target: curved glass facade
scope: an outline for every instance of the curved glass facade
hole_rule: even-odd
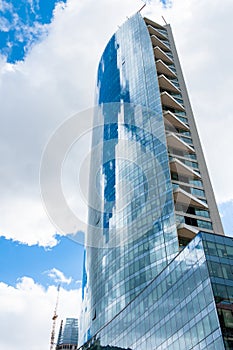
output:
[[[157,74],[150,37],[145,23],[140,14],[136,14],[125,23],[110,40],[101,58],[98,70],[96,100],[98,107],[94,116],[89,198],[89,226],[86,245],[83,281],[83,308],[80,329],[80,345],[89,339],[136,297],[164,268],[178,252],[178,244],[168,155]]]

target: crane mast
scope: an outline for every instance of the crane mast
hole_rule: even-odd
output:
[[[55,334],[56,320],[58,316],[57,313],[57,311],[59,299],[60,285],[58,285],[57,290],[57,297],[54,313],[52,319],[53,322],[52,325],[51,337],[50,344],[50,350],[53,350],[54,349],[55,341]]]

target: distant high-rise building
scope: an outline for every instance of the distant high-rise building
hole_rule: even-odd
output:
[[[67,349],[74,350],[78,348],[78,319],[74,318],[66,318],[66,322],[64,326],[62,320],[59,332],[56,350],[65,349]]]
[[[93,133],[93,150],[90,172],[89,225],[85,255],[83,281],[83,300],[82,321],[80,325],[80,345],[89,340],[94,344],[101,339],[100,345],[136,349],[200,349],[193,342],[183,346],[184,338],[175,335],[177,323],[183,333],[186,321],[194,325],[193,333],[189,327],[187,333],[191,339],[195,331],[197,344],[205,341],[212,334],[214,338],[208,344],[218,344],[222,350],[223,340],[216,309],[215,294],[211,294],[211,315],[215,329],[209,328],[199,332],[199,317],[186,308],[184,312],[184,320],[179,321],[178,309],[182,303],[182,294],[188,290],[195,296],[199,292],[200,299],[211,290],[210,278],[204,283],[205,278],[201,276],[203,268],[198,255],[198,242],[213,239],[208,236],[212,234],[216,243],[223,237],[223,230],[197,131],[170,26],[162,26],[146,18],[137,13],[122,25],[108,43],[101,58],[98,70],[96,102],[98,106],[94,116]],[[176,285],[179,276],[186,280],[189,268],[193,263],[197,269],[196,276],[199,290],[193,280],[184,287]],[[149,314],[156,299],[161,310],[153,310],[154,316]],[[153,322],[158,322],[158,332],[153,334]],[[165,319],[171,319],[174,312],[173,323],[167,324]],[[232,296],[227,295],[226,302],[232,303]],[[204,303],[205,311],[208,315],[208,303]],[[121,334],[128,338],[121,342]],[[204,249],[202,260],[207,260]],[[227,260],[226,264],[232,264],[232,260]],[[135,324],[138,314],[140,322]],[[168,328],[160,328],[166,323]],[[207,346],[202,349],[215,349]],[[190,303],[190,309],[196,306]],[[182,259],[184,266],[179,264]],[[205,327],[205,321],[200,326]],[[153,297],[152,290],[157,297]]]

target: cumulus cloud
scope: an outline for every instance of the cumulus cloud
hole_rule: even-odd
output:
[[[141,7],[141,1],[101,0],[97,2],[90,0],[81,1],[69,0],[64,8],[59,4],[54,11],[54,19],[48,30],[48,36],[40,43],[34,46],[23,62],[12,65],[6,63],[4,57],[0,59],[1,74],[0,79],[1,109],[3,118],[0,132],[1,182],[0,187],[1,195],[0,202],[5,218],[0,224],[1,235],[26,243],[47,246],[56,244],[54,227],[46,216],[40,197],[39,182],[39,169],[42,152],[52,133],[66,118],[79,111],[92,106],[97,65],[101,54],[108,40],[123,21]],[[223,7],[220,0],[199,2],[192,0],[175,0],[172,7],[164,8],[159,0],[155,0],[143,10],[144,14],[163,24],[162,15],[171,23],[180,56],[206,157],[218,202],[232,199],[233,193],[231,152],[232,148],[232,119],[230,113],[231,90],[230,61],[232,48],[229,44],[227,35],[231,30],[231,16],[233,12],[233,4],[231,0],[226,0]],[[86,210],[77,200],[80,212],[86,215]],[[222,55],[222,46],[227,54]],[[221,30],[216,24],[221,22]]]
[[[93,105],[93,97],[97,63],[103,48],[110,35],[124,19],[125,15],[134,12],[135,8],[129,0],[125,2],[125,7],[117,11],[118,1],[112,1],[111,5],[105,0],[102,5],[109,14],[109,18],[106,17],[99,4],[88,1],[82,1],[78,4],[75,0],[70,0],[65,8],[58,5],[54,12],[54,20],[50,27],[48,37],[38,45],[34,46],[24,61],[13,65],[6,63],[4,57],[1,60],[0,93],[2,97],[1,108],[2,112],[1,143],[0,151],[1,163],[1,205],[5,218],[0,225],[0,231],[3,236],[30,244],[54,245],[55,230],[48,219],[41,202],[39,184],[39,173],[40,161],[43,150],[51,135],[61,122],[76,112]],[[105,27],[101,24],[105,22]]]
[[[0,347],[10,350],[14,350],[17,343],[17,350],[26,350],[24,349],[39,350],[49,348],[52,323],[52,318],[55,306],[57,295],[57,288],[51,285],[47,290],[30,278],[25,276],[19,280],[15,287],[0,282],[0,307],[1,311],[0,316],[1,332]],[[58,317],[56,326],[56,336],[57,338],[60,321],[68,317],[78,317],[80,312],[81,298],[81,293],[80,289],[67,291],[61,288],[58,309]]]
[[[52,269],[46,272],[46,274],[57,283],[68,284],[68,285],[72,282],[72,278],[70,277],[66,277],[63,272],[55,268]]]
[[[56,238],[56,232],[54,226],[50,223],[40,200],[40,196],[24,195],[21,191],[15,195],[11,194],[4,199],[4,204],[2,207],[1,224],[1,233],[8,239],[12,239],[31,246],[36,245],[52,248],[59,242]]]

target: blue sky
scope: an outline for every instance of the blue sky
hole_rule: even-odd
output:
[[[81,262],[83,257],[83,247],[75,242],[63,236],[57,236],[58,243],[53,249],[46,249],[37,245],[30,246],[0,237],[0,248],[1,246],[0,262],[1,270],[0,268],[1,281],[10,285],[15,286],[20,278],[26,276],[31,278],[38,283],[46,287],[55,283],[58,278],[58,283],[62,281],[60,277],[53,273],[53,269],[60,271],[65,275],[67,282],[62,283],[63,287],[68,290],[80,287],[82,274],[82,266]]]
[[[42,343],[35,344],[36,333],[18,343],[18,350],[26,349],[39,350],[46,347],[56,295],[56,284],[63,280],[59,315],[75,317],[79,307],[75,293],[79,289],[82,275],[83,247],[61,235],[55,235],[57,229],[49,221],[42,206],[39,189],[39,165],[44,146],[53,132],[62,121],[77,112],[92,106],[97,63],[104,47],[112,34],[124,20],[142,6],[142,1],[138,0],[82,0],[69,0],[61,2],[48,0],[16,0],[8,1],[0,0],[0,87],[2,124],[0,131],[0,156],[1,160],[0,205],[1,209],[0,232],[0,296],[3,291],[4,301],[0,302],[0,323],[9,325],[0,341],[0,347],[11,350],[15,348],[16,334],[13,338],[9,329],[17,329],[19,334],[24,334],[32,322],[35,330],[42,329],[44,333],[40,337]],[[172,25],[196,118],[207,162],[226,233],[233,236],[232,133],[232,119],[230,106],[232,78],[229,73],[230,59],[233,53],[226,37],[221,34],[231,32],[233,8],[233,0],[225,0],[224,8],[220,0],[216,0],[216,6],[212,6],[212,1],[198,2],[191,0],[175,0],[172,7],[170,1],[151,0],[144,10],[146,16],[162,23],[161,14]],[[222,58],[221,53],[216,45],[216,41],[227,47],[229,55],[225,58],[226,64],[221,66],[221,75],[218,68]],[[32,317],[30,299],[34,296],[35,309]],[[221,15],[223,19],[221,32],[216,26]],[[216,147],[216,138],[220,139],[222,135],[218,131],[224,129],[224,136]],[[78,211],[83,211],[82,206],[78,204]],[[218,104],[205,103],[218,100]],[[203,30],[193,30],[194,26]]]
[[[1,30],[0,33],[0,42],[1,54],[7,56],[7,61],[14,64],[16,61],[23,60],[28,51],[33,44],[43,39],[43,38],[47,33],[47,25],[51,22],[53,15],[53,11],[58,0],[27,0],[21,1],[15,0],[7,1],[1,0],[0,13],[1,18],[0,25]],[[62,1],[65,5],[66,0]]]

